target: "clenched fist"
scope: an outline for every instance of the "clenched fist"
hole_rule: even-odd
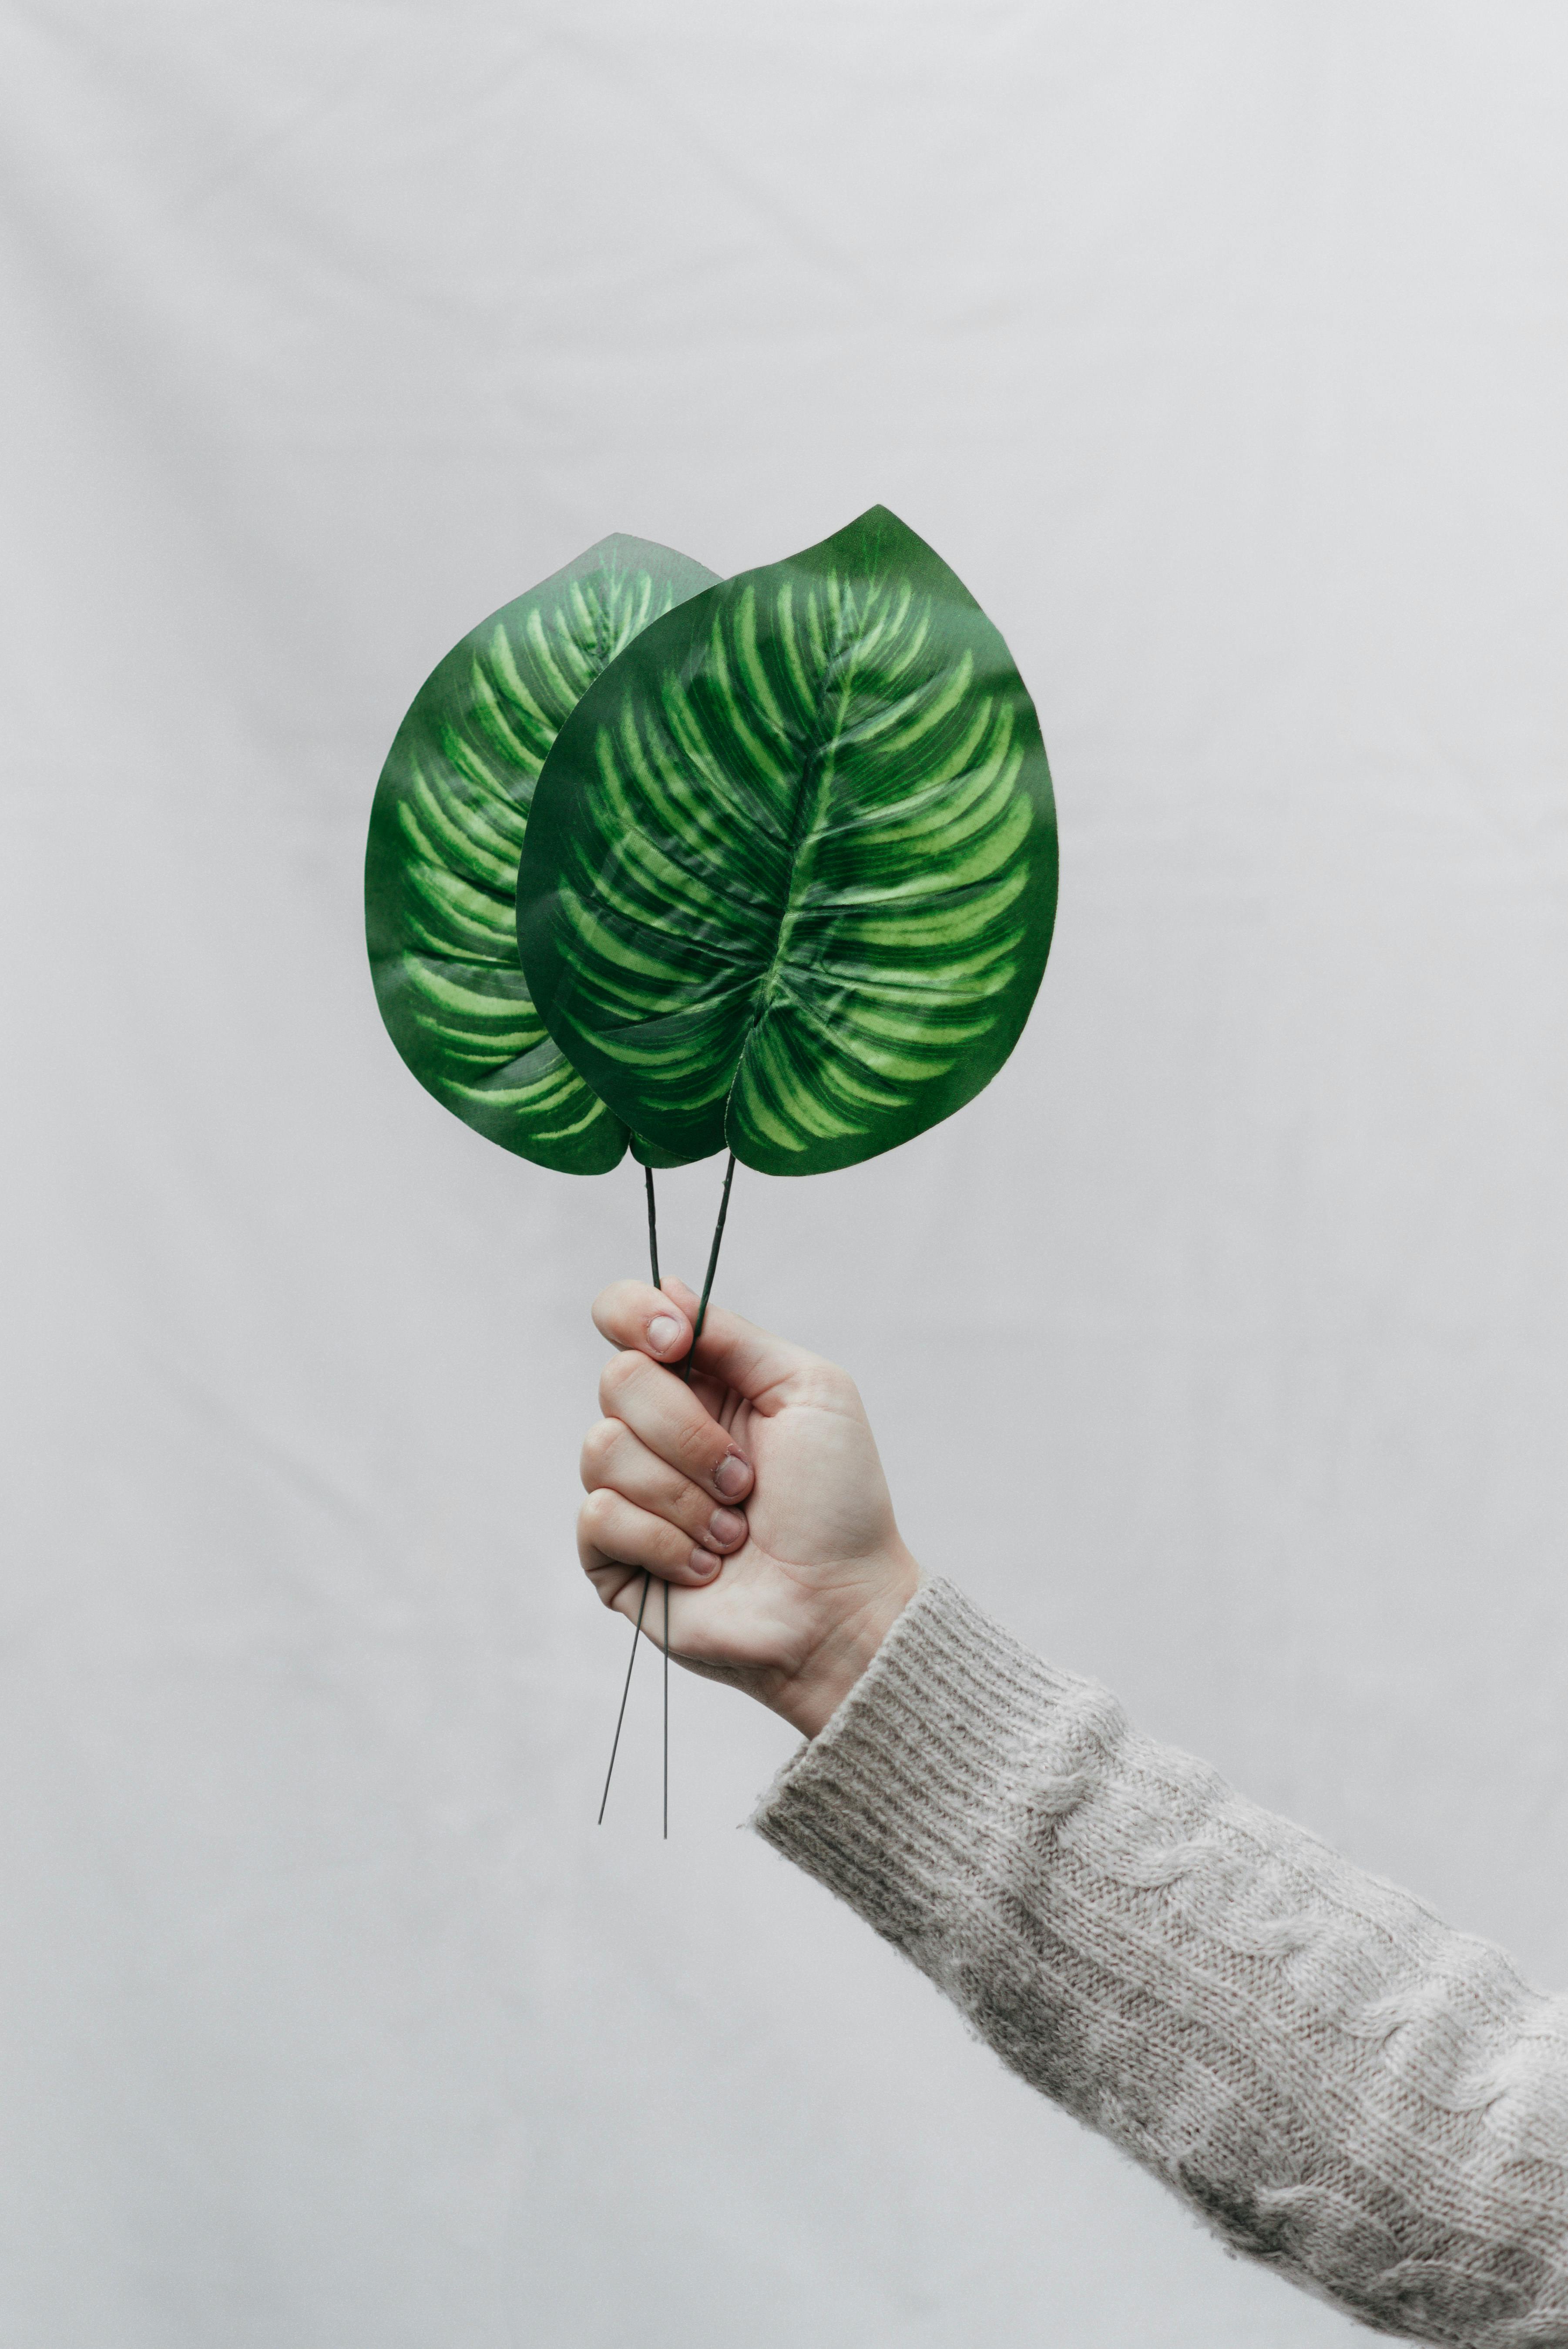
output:
[[[854,1382],[843,1370],[718,1308],[710,1308],[689,1388],[674,1374],[689,1350],[698,1299],[673,1278],[659,1289],[633,1280],[614,1284],[595,1301],[594,1322],[618,1350],[600,1378],[601,1419],[585,1439],[580,1473],[587,1495],[577,1522],[581,1562],[606,1605],[636,1619],[645,1568],[658,1580],[643,1617],[645,1633],[661,1643],[668,1602],[671,1654],[690,1669],[741,1686],[811,1737],[826,1723],[919,1586],[919,1570],[899,1536],[874,1439]]]

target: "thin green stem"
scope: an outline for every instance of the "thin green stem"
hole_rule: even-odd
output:
[[[645,1570],[639,1609],[634,1627],[629,1657],[597,1823],[603,1822],[629,1689],[629,1684],[638,1652],[643,1619],[652,1578]],[[651,1281],[656,1290],[659,1286],[655,1187],[651,1165],[644,1165]],[[665,1697],[666,1794],[666,1835],[668,1810],[668,1665],[667,1660]],[[666,1587],[666,1614],[665,1644],[668,1660],[668,1590]]]
[[[704,1326],[726,1222],[736,1160],[730,1153],[691,1348],[679,1368],[681,1378],[690,1385],[694,1353]],[[637,1617],[598,1819],[602,1825],[652,1578],[645,1569],[642,1592]],[[670,1632],[670,1590],[667,1582],[663,1587],[662,1656],[663,1660],[663,1836],[669,1837],[669,1749]],[[645,1165],[650,1268],[654,1288],[659,1287],[655,1193],[652,1168]]]
[[[651,1165],[644,1165],[651,1283],[656,1290],[660,1288],[657,1227],[657,1214],[653,1172]]]
[[[729,1155],[718,1216],[713,1235],[691,1349],[681,1367],[681,1376],[689,1386],[696,1346],[702,1332],[715,1275],[725,1225],[735,1166],[735,1157],[732,1152]],[[663,1648],[664,1706],[663,1735],[663,1834],[668,1838],[669,1804],[669,1694],[670,1588],[666,1583],[664,1594]]]
[[[597,1822],[602,1826],[626,1709],[632,1670],[635,1664],[645,1611],[652,1578],[646,1569],[643,1578],[643,1589],[632,1636],[632,1640],[612,1747]]]
[[[713,1235],[691,1348],[680,1367],[683,1381],[690,1384],[695,1350],[703,1330],[725,1226],[736,1161],[732,1151],[729,1155],[718,1216]]]

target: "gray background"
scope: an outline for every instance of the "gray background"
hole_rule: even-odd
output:
[[[1065,875],[1058,941],[1035,1018],[1004,1075],[957,1121],[859,1172],[796,1185],[740,1174],[722,1293],[856,1368],[915,1550],[1173,1737],[1561,1985],[1568,1981],[1565,1186],[1568,1183],[1568,784],[1563,771],[1568,15],[1560,5],[691,0],[542,7],[518,0],[8,0],[0,41],[8,239],[4,882],[7,1449],[0,1723],[0,2339],[7,2349],[689,2349],[689,2344],[1248,2349],[1348,2339],[1348,2322],[1224,2258],[1156,2188],[999,2070],[917,1976],[735,1825],[794,1740],[770,1715],[681,1677],[672,1842],[656,1840],[656,1674],[644,1673],[609,1824],[592,1824],[624,1649],[572,1563],[576,1449],[600,1357],[587,1299],[641,1258],[637,1177],[574,1184],[474,1139],[409,1080],[379,1029],[359,937],[362,833],[379,759],[421,677],[475,619],[612,528],[663,538],[725,572],[806,545],[880,498],[935,542],[1003,628],[1038,699],[1059,785]],[[668,1182],[669,1255],[697,1266],[717,1189],[714,1164]]]

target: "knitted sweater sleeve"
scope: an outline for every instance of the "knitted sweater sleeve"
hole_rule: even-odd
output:
[[[1531,1991],[1499,1950],[1449,1929],[1415,1898],[1360,1871],[1306,1832],[1242,1799],[1203,1763],[1137,1734],[1107,1692],[1035,1659],[950,1585],[933,1582],[907,1609],[865,1676],[824,1730],[783,1772],[753,1821],[766,1840],[848,1902],[935,1982],[1011,2067],[1144,2164],[1228,2242],[1381,2332],[1470,2349],[1568,2349],[1568,2002]]]

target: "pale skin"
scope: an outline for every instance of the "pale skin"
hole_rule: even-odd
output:
[[[662,1643],[664,1594],[670,1592],[670,1653],[690,1669],[740,1687],[814,1738],[857,1682],[919,1583],[919,1569],[899,1535],[874,1439],[855,1384],[844,1370],[717,1307],[710,1307],[689,1388],[671,1373],[689,1350],[698,1299],[683,1282],[666,1278],[661,1290],[631,1279],[607,1288],[592,1308],[597,1329],[617,1350],[600,1378],[601,1418],[583,1443],[579,1557],[604,1604],[635,1620],[647,1568],[654,1578],[643,1619],[645,1635]]]

